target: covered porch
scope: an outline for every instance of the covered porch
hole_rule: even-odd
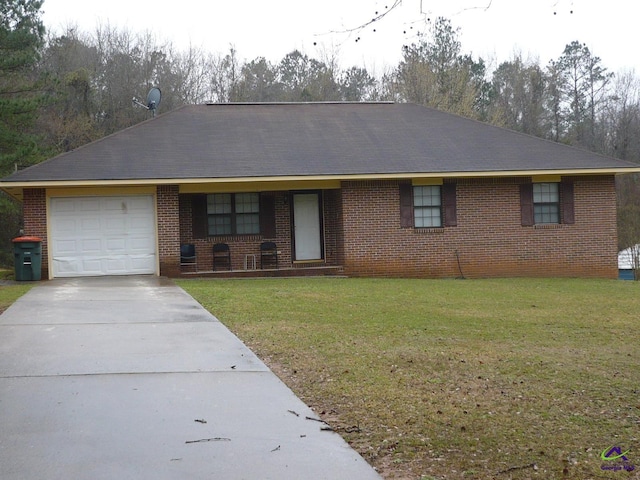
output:
[[[280,190],[256,191],[256,185],[216,185],[215,188],[198,186],[180,188],[179,201],[180,235],[181,248],[191,248],[190,256],[181,255],[179,274],[183,277],[210,277],[219,278],[343,275],[342,216],[341,190],[337,188],[315,188]],[[266,252],[265,247],[274,247]]]
[[[344,268],[341,266],[302,266],[304,267],[284,268],[280,268],[237,270],[198,271],[183,267],[181,270],[180,277],[185,278],[269,278],[296,277],[325,276],[344,276]]]

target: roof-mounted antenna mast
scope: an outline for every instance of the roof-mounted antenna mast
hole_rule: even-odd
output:
[[[142,103],[134,96],[132,100],[132,104],[146,109],[152,111],[153,117],[155,117],[156,113],[161,101],[161,91],[158,87],[153,87],[148,93],[146,100],[146,104]]]

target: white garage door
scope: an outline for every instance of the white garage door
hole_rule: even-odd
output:
[[[80,197],[50,198],[51,253],[54,277],[100,276],[109,275],[153,274],[156,270],[155,211],[152,195],[132,196]]]

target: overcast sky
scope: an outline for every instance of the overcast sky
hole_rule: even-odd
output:
[[[330,52],[337,54],[341,67],[364,66],[377,76],[400,62],[403,45],[418,42],[417,33],[427,30],[427,18],[447,17],[460,29],[463,51],[485,59],[491,66],[510,58],[515,51],[538,58],[541,65],[560,56],[566,44],[576,40],[587,44],[593,54],[601,58],[604,66],[614,72],[633,69],[640,74],[639,40],[640,0],[405,0],[384,18],[360,30],[348,31],[366,23],[399,0],[192,0],[173,2],[161,2],[149,0],[44,0],[43,19],[48,29],[58,31],[69,25],[77,25],[82,31],[93,32],[98,24],[107,24],[135,31],[152,31],[160,40],[171,40],[180,50],[191,45],[216,53],[226,53],[232,44],[241,59],[251,60],[262,55],[274,63],[296,48],[317,59]]]

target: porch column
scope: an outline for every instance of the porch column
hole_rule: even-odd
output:
[[[42,238],[41,249],[42,247],[41,258],[42,265],[41,276],[42,279],[49,279],[48,247],[47,224],[45,212],[47,211],[46,202],[46,191],[42,188],[33,189],[28,187],[23,193],[23,222],[25,235],[34,236]]]
[[[179,276],[180,272],[180,234],[179,211],[179,187],[176,185],[162,185],[157,187],[157,208],[158,250],[160,270],[160,275],[164,276],[173,277]]]

